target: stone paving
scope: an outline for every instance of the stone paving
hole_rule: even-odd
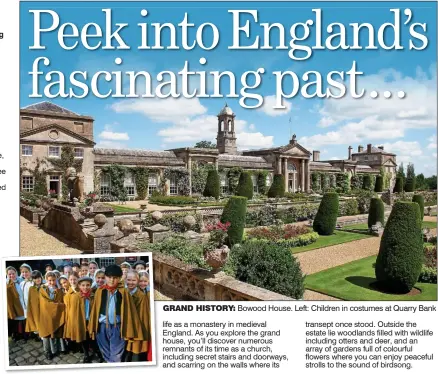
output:
[[[47,360],[44,354],[42,341],[36,341],[32,339],[27,341],[21,340],[17,342],[8,339],[9,347],[9,366],[30,366],[53,365],[62,365],[83,364],[83,353],[73,353],[71,352],[65,355],[61,354],[54,357],[53,360]],[[99,361],[94,357],[92,363],[99,363]]]

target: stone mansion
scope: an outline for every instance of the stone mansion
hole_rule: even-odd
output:
[[[217,168],[240,167],[245,170],[264,170],[268,171],[267,184],[271,183],[273,174],[279,173],[285,176],[285,189],[291,192],[310,192],[310,176],[313,171],[333,173],[346,172],[351,175],[362,174],[379,174],[381,166],[395,177],[396,170],[396,155],[385,151],[383,147],[375,147],[370,144],[365,148],[359,145],[355,153],[352,147],[348,147],[348,159],[324,161],[320,159],[320,151],[310,152],[297,142],[295,134],[285,146],[238,152],[235,128],[235,114],[227,105],[218,113],[217,149],[185,147],[165,151],[95,148],[93,129],[94,121],[92,117],[78,114],[50,102],[42,102],[25,107],[20,110],[20,147],[21,191],[33,191],[35,180],[32,172],[37,164],[37,160],[46,160],[42,167],[46,169],[47,189],[60,193],[62,185],[62,172],[50,164],[50,158],[60,158],[62,145],[70,145],[74,150],[75,158],[82,159],[82,169],[80,174],[84,180],[84,192],[87,193],[95,190],[94,181],[95,173],[99,173],[106,165],[117,164],[132,167],[138,166],[147,167],[149,171],[149,194],[159,186],[165,167],[179,167],[189,169],[189,182],[191,187],[191,171],[193,162],[213,164]],[[136,187],[132,175],[126,175],[124,184],[129,198],[136,197]],[[100,178],[100,195],[108,194],[111,182],[108,175],[102,174]],[[176,181],[166,181],[168,194],[178,195]],[[221,188],[224,193],[227,188],[227,178],[221,174]],[[257,182],[253,186],[257,190]]]

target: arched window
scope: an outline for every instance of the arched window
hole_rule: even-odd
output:
[[[232,129],[232,122],[230,119],[228,122],[228,131],[230,131],[231,133]]]
[[[296,168],[295,164],[291,162],[289,162],[287,167],[289,172],[296,172],[297,169]]]
[[[220,129],[221,127],[221,131],[224,131],[224,121],[222,120],[220,124],[221,124]]]

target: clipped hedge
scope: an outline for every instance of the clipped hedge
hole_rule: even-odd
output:
[[[269,243],[273,245],[281,246],[288,249],[305,246],[313,243],[317,241],[319,237],[318,233],[314,232],[309,233],[300,235],[299,236],[287,239],[269,240],[271,239],[256,239],[252,238],[247,241],[254,241],[262,243]]]
[[[217,170],[213,169],[208,171],[208,174],[205,187],[203,192],[203,196],[206,197],[213,197],[217,199],[219,199],[220,193],[220,178],[218,173]]]
[[[246,172],[242,172],[239,178],[239,182],[236,191],[236,195],[245,197],[249,200],[253,199],[254,188],[250,173]]]
[[[371,177],[370,175],[364,175],[363,178],[363,182],[362,189],[365,190],[372,190]]]
[[[394,206],[390,215],[383,234],[376,262],[375,273],[378,282],[388,290],[395,293],[406,293],[410,291],[418,280],[422,267],[424,258],[423,247],[423,241],[421,232],[420,211],[418,204],[411,202],[397,202]]]
[[[230,245],[233,245],[242,242],[245,225],[246,221],[247,201],[247,197],[237,196],[232,196],[224,208],[220,221],[224,223],[230,222],[231,224],[228,230],[228,241]]]
[[[410,177],[406,179],[406,184],[405,182],[404,190],[407,192],[413,192],[415,191],[416,183],[416,177],[414,176],[415,177]]]
[[[376,178],[374,191],[377,192],[383,192],[383,177],[379,175]]]
[[[372,198],[370,204],[368,219],[368,228],[370,228],[378,222],[380,222],[384,227],[384,218],[385,220],[384,211],[384,205],[383,201],[379,198]]]
[[[403,181],[403,177],[396,177],[396,180],[395,185],[393,191],[395,193],[399,193],[403,192],[403,187],[404,183]]]
[[[313,223],[313,229],[320,235],[332,235],[336,227],[336,223],[338,214],[339,206],[339,197],[337,193],[333,193],[331,192],[324,195],[317,212],[315,219]]]
[[[304,277],[299,264],[288,248],[271,243],[257,240],[250,240],[241,245],[235,246],[231,252],[231,259],[235,266],[235,276],[238,280],[288,296],[297,299],[302,299],[304,292]]]
[[[170,196],[154,195],[149,198],[148,202],[152,204],[163,205],[174,205],[178,206],[183,205],[190,205],[195,203],[196,201],[193,197],[187,196]]]
[[[417,203],[419,205],[420,211],[421,222],[423,221],[424,215],[424,197],[421,195],[416,194],[416,195],[413,196],[412,201],[413,202]]]
[[[273,198],[284,197],[285,191],[285,180],[283,175],[281,174],[275,174],[270,188],[268,192],[268,197]]]

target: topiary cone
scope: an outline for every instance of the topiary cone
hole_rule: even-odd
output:
[[[378,282],[388,290],[395,293],[407,293],[412,289],[417,281],[420,274],[424,258],[423,247],[423,242],[421,232],[420,212],[418,204],[411,202],[397,202],[394,206],[390,215],[383,234],[376,262],[375,273]]]
[[[219,199],[220,193],[220,179],[217,170],[213,169],[208,171],[208,174],[205,187],[203,192],[203,196],[208,197],[213,197],[217,199]]]
[[[421,221],[422,223],[424,216],[424,197],[421,195],[414,195],[412,201],[418,204],[420,209],[420,213]]]
[[[251,200],[253,197],[254,188],[251,176],[248,172],[242,172],[239,178],[239,182],[236,191],[236,195],[238,196],[242,196],[247,197],[248,200]]]
[[[396,182],[393,191],[395,193],[399,193],[403,192],[403,178],[401,177],[396,177]]]
[[[283,175],[281,174],[275,174],[273,180],[273,182],[268,192],[268,197],[272,198],[283,197],[284,197],[285,191],[285,180]]]
[[[231,196],[224,208],[220,221],[224,223],[230,222],[230,226],[228,230],[228,241],[231,246],[238,243],[242,242],[245,225],[246,221],[247,201],[247,197],[235,196]]]
[[[384,206],[383,201],[379,198],[372,198],[370,202],[370,206],[368,218],[368,228],[370,228],[378,222],[380,222],[384,227]]]
[[[337,193],[332,192],[324,194],[316,215],[315,219],[313,223],[313,229],[320,235],[332,235],[336,227],[336,225],[339,207],[339,197]]]
[[[377,192],[382,192],[383,190],[383,177],[379,175],[376,178],[374,191]]]

